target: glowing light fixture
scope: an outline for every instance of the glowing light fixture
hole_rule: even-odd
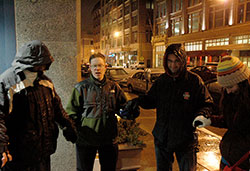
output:
[[[116,31],[115,33],[114,31],[114,37],[119,37],[120,36],[120,32]]]

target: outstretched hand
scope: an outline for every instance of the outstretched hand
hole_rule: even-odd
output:
[[[133,99],[133,100],[128,101],[123,111],[122,109],[120,112],[120,116],[124,119],[128,119],[132,120],[136,118],[140,115],[140,109],[138,104],[137,99]]]
[[[192,127],[196,127],[200,128],[211,125],[211,119],[209,118],[207,118],[202,115],[199,115],[201,116],[197,116],[194,120],[192,124],[194,126]]]
[[[72,141],[70,142],[75,143],[77,139],[77,134],[75,130],[71,127],[66,127],[64,128],[63,129],[63,135],[67,141]]]
[[[2,156],[1,159],[2,164],[1,165],[1,169],[8,161],[12,161],[12,157],[9,153],[8,151],[6,152],[4,152],[0,155]]]

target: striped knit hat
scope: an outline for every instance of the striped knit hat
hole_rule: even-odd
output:
[[[222,87],[230,87],[235,85],[249,78],[250,74],[250,72],[246,65],[243,64],[239,59],[240,58],[229,56],[224,56],[219,63],[217,67],[217,79],[219,83]]]

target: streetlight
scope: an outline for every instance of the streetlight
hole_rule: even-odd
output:
[[[120,36],[120,32],[119,31],[115,31],[117,32],[114,32],[114,37],[116,37],[116,38]]]

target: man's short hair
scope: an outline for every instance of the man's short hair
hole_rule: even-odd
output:
[[[91,63],[91,60],[97,58],[102,58],[105,63],[105,56],[104,55],[100,53],[96,53],[96,54],[91,55],[89,59],[89,63]]]

